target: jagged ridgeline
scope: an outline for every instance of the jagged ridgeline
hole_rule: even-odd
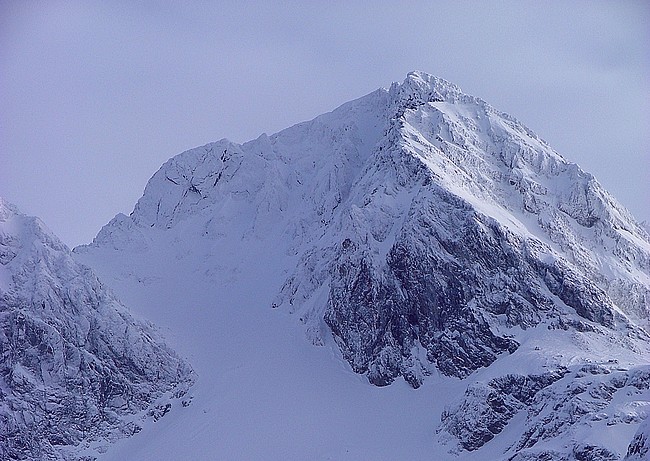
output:
[[[457,453],[480,450],[519,416],[519,431],[503,452],[504,459],[534,459],[548,452],[548,459],[591,459],[622,451],[581,442],[580,430],[628,424],[636,430],[644,414],[623,421],[621,402],[642,402],[648,391],[648,327],[650,315],[650,244],[648,234],[594,177],[568,161],[517,120],[442,79],[414,71],[402,83],[372,93],[312,120],[240,145],[224,140],[182,153],[166,162],[150,181],[130,216],[119,215],[103,228],[91,245],[78,251],[101,265],[101,258],[132,254],[142,262],[155,253],[194,259],[193,269],[217,283],[258,266],[271,267],[269,277],[283,276],[271,295],[259,297],[259,303],[294,313],[313,344],[332,344],[355,372],[365,375],[372,384],[386,386],[401,378],[417,389],[432,375],[454,378],[468,391],[445,411],[438,432],[441,443],[453,444]],[[537,431],[537,425],[554,423],[556,430]],[[465,419],[471,408],[480,424]],[[550,400],[559,402],[554,411],[543,404]],[[602,412],[596,421],[588,418],[592,411]],[[237,261],[236,269],[220,261]],[[581,405],[590,396],[594,404]]]
[[[592,176],[566,160],[522,124],[479,99],[462,93],[454,84],[422,73],[411,73],[403,84],[380,90],[307,123],[240,145],[225,140],[183,153],[166,163],[152,178],[130,217],[120,215],[98,234],[95,245],[104,245],[124,234],[134,246],[149,227],[168,229],[197,212],[206,214],[205,236],[218,235],[228,213],[243,212],[250,217],[241,235],[265,235],[270,226],[280,227],[291,251],[301,259],[273,305],[308,311],[299,317],[310,324],[317,342],[323,318],[355,372],[366,373],[372,383],[385,386],[401,375],[416,388],[433,369],[462,378],[519,347],[509,328],[529,328],[542,323],[559,328],[623,330],[648,323],[650,254],[647,234]],[[312,299],[321,289],[327,292],[326,298]]]
[[[98,446],[139,431],[144,410],[157,416],[185,393],[193,381],[192,369],[164,345],[151,326],[134,319],[127,310],[101,283],[90,269],[74,261],[69,249],[36,218],[26,216],[0,198],[0,456],[4,460],[77,460],[77,449],[92,445]]]

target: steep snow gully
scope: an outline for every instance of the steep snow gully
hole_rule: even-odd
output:
[[[442,79],[414,71],[401,83],[374,92],[309,121],[241,145],[224,140],[186,151],[166,162],[150,180],[131,214],[115,216],[89,245],[76,248],[66,264],[45,264],[50,293],[60,292],[69,267],[82,268],[74,283],[99,284],[94,273],[116,294],[102,295],[135,330],[116,340],[127,349],[105,369],[125,379],[118,389],[129,389],[129,378],[148,390],[140,401],[129,391],[111,393],[106,428],[91,434],[79,431],[73,417],[56,420],[71,436],[64,440],[47,439],[48,453],[73,453],[103,460],[244,459],[590,460],[647,459],[648,447],[647,415],[650,410],[650,239],[646,231],[592,176],[566,160],[523,124]],[[20,291],[25,299],[31,288],[14,270],[16,257],[28,250],[4,224],[2,238],[3,373],[0,377],[2,415],[20,439],[34,425],[30,413],[51,422],[47,397],[36,397],[51,379],[33,365],[63,347],[46,339],[72,330],[86,334],[88,321],[70,313],[96,309],[92,296],[52,313],[75,324],[64,328],[59,320],[43,320],[51,329],[21,331],[17,318],[39,311],[37,301],[12,301]],[[133,320],[117,299],[130,307],[133,316],[154,321],[169,346],[192,365],[194,371],[159,342],[155,333],[142,321]],[[18,337],[27,341],[34,352],[17,361]],[[137,435],[123,437],[128,424],[137,424]],[[139,366],[136,357],[158,357]],[[53,246],[45,240],[29,248]],[[159,367],[164,377],[150,376]]]

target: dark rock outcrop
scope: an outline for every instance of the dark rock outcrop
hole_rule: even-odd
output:
[[[620,456],[606,447],[587,444],[573,438],[572,434],[578,428],[584,425],[602,424],[606,427],[618,424],[639,424],[643,415],[635,412],[613,412],[607,409],[616,396],[626,395],[628,400],[638,399],[642,402],[649,388],[650,370],[647,366],[624,371],[596,365],[585,365],[572,370],[564,369],[542,375],[508,375],[493,379],[487,383],[476,383],[469,386],[462,400],[444,411],[437,432],[451,434],[462,449],[469,451],[478,450],[500,433],[520,411],[525,415],[525,422],[521,427],[519,440],[506,451],[511,454],[508,461],[521,461],[531,459],[567,460],[574,461],[615,460]],[[627,451],[629,457],[647,450],[644,433],[641,429]],[[558,452],[544,448],[545,441],[563,439],[574,446],[571,452]]]

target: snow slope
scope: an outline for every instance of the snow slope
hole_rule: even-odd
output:
[[[191,405],[145,428],[140,435],[118,442],[103,459],[464,459],[617,459],[624,455],[647,411],[650,355],[647,328],[650,309],[650,245],[647,233],[589,174],[564,159],[528,128],[477,98],[463,94],[455,85],[423,73],[410,73],[403,83],[379,90],[312,120],[241,145],[224,140],[182,153],[166,162],[150,181],[130,216],[119,215],[102,229],[92,244],[75,250],[76,258],[93,267],[129,305],[162,327],[171,345],[192,363],[198,375]]]
[[[193,399],[190,406],[145,428],[146,437],[134,437],[117,443],[104,459],[160,460],[165,459],[359,459],[369,455],[375,459],[396,459],[405,455],[414,459],[427,459],[433,425],[423,423],[440,410],[430,398],[431,388],[414,391],[404,383],[386,388],[369,387],[366,380],[352,372],[337,356],[333,348],[312,346],[305,340],[302,328],[286,312],[270,309],[270,301],[282,282],[284,268],[276,262],[283,253],[261,242],[243,242],[213,256],[218,276],[208,269],[197,269],[192,253],[183,258],[189,238],[167,245],[171,251],[156,255],[155,272],[147,269],[148,279],[122,272],[117,283],[127,302],[136,304],[165,331],[168,342],[191,362],[197,373],[197,382],[191,392]],[[439,384],[453,391],[456,382],[441,377]],[[230,268],[223,280],[218,265]]]

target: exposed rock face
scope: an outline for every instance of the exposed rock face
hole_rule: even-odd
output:
[[[650,418],[646,418],[641,424],[635,436],[629,446],[626,454],[625,461],[638,461],[647,460],[650,456]]]
[[[388,384],[401,374],[415,387],[421,384],[422,374],[413,369],[412,349],[422,347],[426,352],[428,361],[432,363],[442,372],[452,376],[465,377],[478,368],[490,365],[500,352],[514,352],[518,344],[512,339],[496,336],[485,319],[480,304],[476,302],[477,293],[489,292],[489,279],[476,271],[470,272],[464,270],[466,259],[475,251],[485,257],[485,271],[494,273],[508,264],[506,259],[515,255],[505,255],[490,248],[494,242],[487,239],[476,239],[473,233],[480,233],[481,229],[468,212],[466,221],[457,223],[459,231],[453,240],[436,239],[442,251],[435,253],[429,247],[418,242],[432,241],[435,237],[429,233],[442,231],[433,226],[433,216],[419,213],[412,218],[417,219],[417,226],[404,225],[402,233],[388,253],[383,267],[372,267],[368,257],[364,259],[362,251],[352,252],[356,245],[351,243],[340,255],[331,273],[330,298],[324,318],[337,338],[344,355],[358,372],[367,372],[371,383],[382,385]],[[523,302],[535,302],[536,294],[526,287]],[[463,246],[463,240],[481,247],[472,249],[465,246],[461,253],[454,250]],[[417,363],[421,371],[426,373],[425,364]],[[431,225],[422,224],[430,218]],[[446,206],[441,198],[440,207]]]
[[[485,384],[479,383],[469,386],[461,401],[447,409],[443,414],[438,433],[449,433],[455,437],[462,449],[470,451],[478,450],[500,433],[516,415],[523,413],[525,417],[520,437],[504,454],[505,459],[518,460],[532,459],[567,460],[616,460],[621,458],[605,446],[584,443],[577,435],[582,427],[589,426],[611,427],[620,424],[639,424],[646,416],[643,412],[639,413],[638,408],[645,408],[650,391],[650,368],[646,366],[624,371],[599,365],[586,365],[574,370],[563,369],[543,375],[530,376],[508,375],[494,379]],[[646,450],[641,430],[628,448],[628,457]],[[566,440],[571,452],[554,451],[545,445],[550,442],[557,444],[557,440]]]
[[[507,375],[492,380],[486,384],[475,384],[470,386],[465,393],[465,399],[457,406],[444,412],[442,416],[442,424],[438,431],[444,430],[455,436],[465,450],[473,451],[478,449],[491,440],[503,430],[513,416],[533,404],[538,392],[562,378],[567,370],[559,370],[553,373],[526,376],[518,375]]]
[[[185,392],[193,379],[190,367],[163,344],[151,327],[133,319],[125,307],[106,290],[90,269],[75,262],[66,246],[48,231],[38,219],[22,215],[14,207],[0,199],[0,419],[0,459],[76,459],[75,448],[84,442],[99,442],[130,435],[140,430],[136,416],[144,410]]]
[[[649,296],[648,285],[649,257],[646,232],[587,174],[567,162],[524,126],[478,99],[462,94],[457,87],[433,77],[414,73],[401,85],[394,85],[388,93],[386,131],[343,198],[321,240],[304,254],[302,263],[287,282],[277,304],[301,305],[322,284],[329,287],[329,298],[322,314],[347,360],[357,372],[367,373],[371,382],[385,386],[401,375],[416,388],[433,367],[445,374],[463,378],[478,368],[488,366],[502,353],[516,350],[517,340],[494,331],[513,327],[530,328],[550,319],[559,323],[597,324],[611,328],[629,322],[621,313],[644,324],[648,317]],[[624,285],[630,294],[618,291]]]
[[[612,449],[570,439],[562,450],[543,441],[559,438],[581,424],[593,424],[587,413],[605,403],[602,420],[620,423],[607,395],[616,375],[631,379],[649,357],[647,329],[650,317],[650,236],[590,175],[563,158],[528,128],[480,99],[462,93],[456,85],[423,73],[410,73],[403,83],[379,90],[313,120],[241,145],[224,140],[182,153],[164,164],[152,178],[130,216],[119,215],[101,231],[91,246],[79,251],[147,252],[157,232],[179,240],[202,239],[217,242],[261,241],[283,250],[286,257],[278,266],[289,272],[271,305],[297,314],[313,344],[325,344],[331,337],[354,371],[365,374],[371,383],[384,386],[402,377],[413,387],[419,387],[429,375],[441,373],[469,386],[466,401],[444,414],[440,433],[450,434],[462,451],[480,450],[506,428],[515,416],[527,415],[525,429],[503,459],[607,459]],[[580,366],[623,358],[624,362],[594,383],[578,375]],[[583,396],[603,391],[592,406],[583,407]],[[547,412],[546,401],[555,402],[567,412]],[[522,371],[505,370],[499,363],[517,364]],[[535,429],[542,420],[550,429]]]

